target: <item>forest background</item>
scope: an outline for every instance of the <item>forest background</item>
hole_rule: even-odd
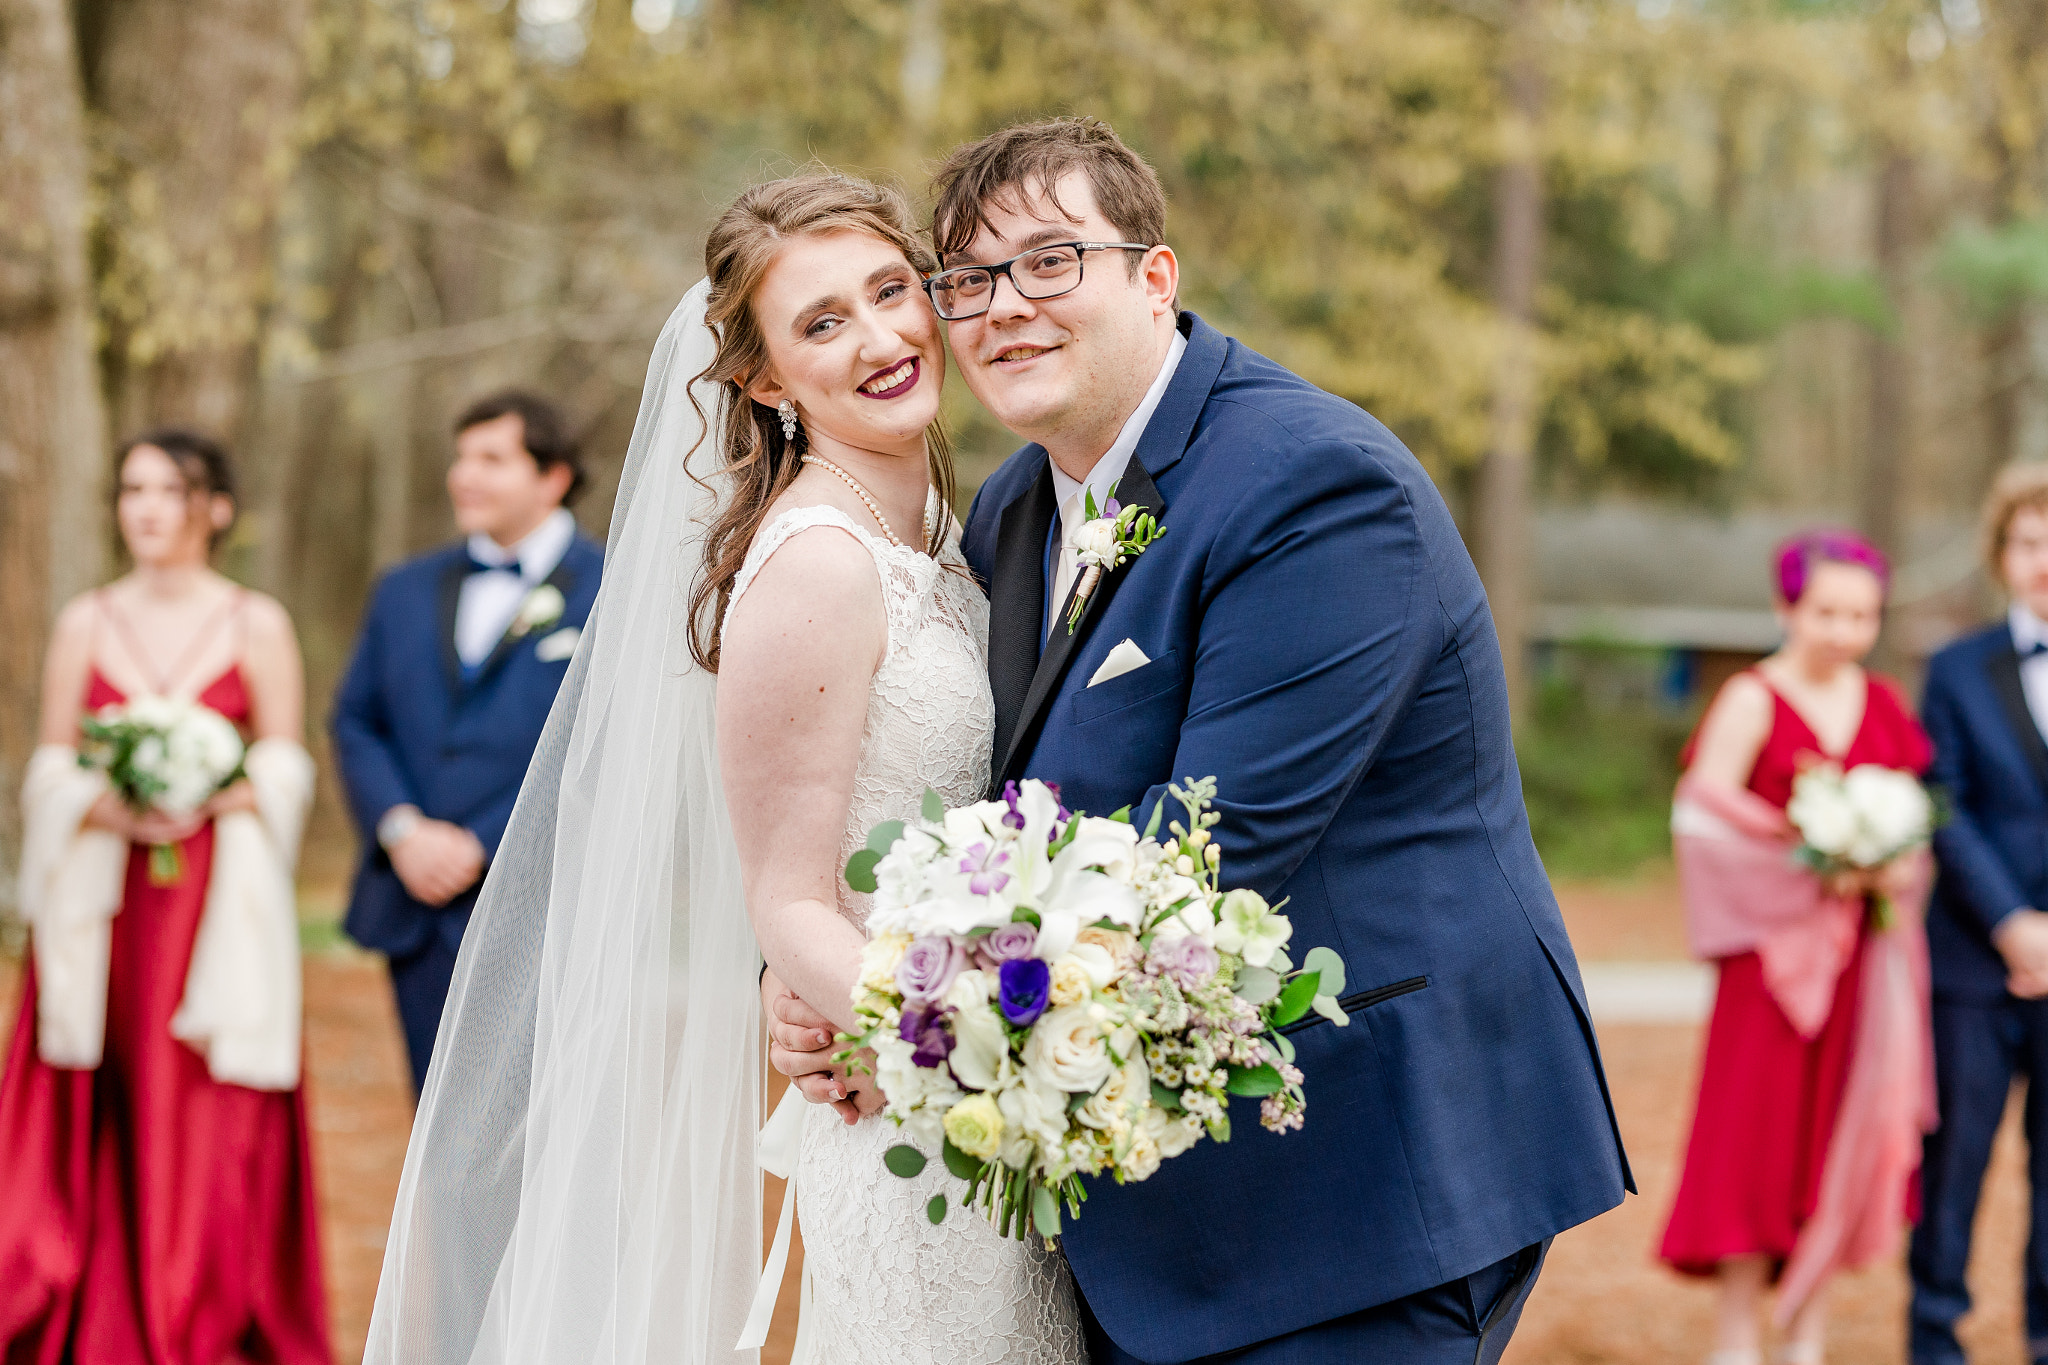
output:
[[[2048,455],[2048,0],[0,0],[0,792],[14,792],[33,742],[41,649],[57,605],[117,572],[109,452],[121,433],[175,421],[226,437],[241,465],[243,513],[221,565],[286,602],[301,630],[317,724],[376,572],[450,534],[442,480],[453,413],[481,391],[515,381],[559,396],[580,428],[597,477],[578,515],[602,536],[652,337],[700,270],[703,229],[736,189],[815,159],[921,188],[926,167],[956,143],[1021,118],[1074,111],[1106,117],[1162,172],[1188,307],[1387,422],[1429,465],[1465,527],[1509,643],[1531,805],[1553,867],[1614,871],[1655,855],[1683,708],[1600,709],[1577,674],[1538,651],[1538,525],[1545,508],[1622,505],[1734,520],[1757,511],[1858,524],[1902,558],[1902,595],[1934,625],[1893,635],[1898,664],[1990,602],[1961,526],[1998,464]],[[956,384],[949,408],[970,490],[1012,444]],[[309,879],[338,885],[353,846],[328,772],[308,856]],[[0,913],[12,898],[17,810],[0,799]]]

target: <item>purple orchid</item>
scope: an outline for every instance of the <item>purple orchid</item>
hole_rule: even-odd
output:
[[[911,943],[896,968],[895,979],[906,1003],[923,1004],[937,1001],[944,995],[966,963],[966,951],[951,939],[943,936],[924,936]]]
[[[950,1012],[941,1006],[935,1004],[928,1006],[908,1006],[903,1010],[898,1034],[902,1040],[913,1044],[915,1049],[911,1059],[914,1066],[928,1069],[937,1067],[948,1057],[956,1042],[945,1021]]]
[[[1047,963],[1034,957],[1009,960],[1001,963],[998,973],[998,1002],[1001,1013],[1012,1025],[1027,1028],[1043,1014],[1048,1004],[1050,991],[1050,969]]]
[[[984,841],[970,846],[960,862],[960,870],[969,876],[969,890],[974,895],[988,895],[1000,893],[1011,880],[1010,874],[998,870],[1009,858],[1007,851],[997,851],[992,844]]]
[[[1000,926],[976,942],[974,948],[976,963],[983,971],[996,970],[1002,963],[1031,956],[1036,946],[1037,928],[1026,921]]]
[[[1005,781],[1001,799],[1008,805],[1008,811],[1002,818],[1002,823],[1011,829],[1022,830],[1027,823],[1020,804],[1020,791],[1015,780]]]

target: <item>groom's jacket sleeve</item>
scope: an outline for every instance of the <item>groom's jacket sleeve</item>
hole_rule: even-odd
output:
[[[1418,518],[1402,480],[1365,445],[1328,441],[1301,443],[1261,461],[1208,556],[1188,704],[1171,771],[1178,777],[1220,777],[1218,838],[1229,851],[1227,880],[1272,894],[1296,871],[1375,758],[1441,649],[1445,627]],[[1141,829],[1166,792],[1164,785],[1148,790],[1134,816]]]
[[[488,808],[466,823],[466,827],[476,836],[483,848],[487,862],[494,859],[505,832],[523,782],[516,783]]]
[[[366,839],[373,839],[376,826],[383,814],[395,805],[420,802],[396,755],[386,702],[381,685],[380,651],[386,622],[391,613],[387,579],[376,592],[348,668],[337,690],[330,728],[335,754],[354,818]]]
[[[1935,758],[1927,776],[1930,783],[1945,792],[1948,805],[1947,820],[1936,830],[1933,841],[1943,879],[1987,934],[2028,901],[2005,862],[1979,824],[1975,812],[1983,806],[1983,795],[1974,788],[1970,752],[1974,746],[1964,712],[1950,677],[1956,658],[1939,659],[1928,675],[1922,706],[1923,725],[1933,743]]]

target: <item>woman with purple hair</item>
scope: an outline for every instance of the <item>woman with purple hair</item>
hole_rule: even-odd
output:
[[[1860,985],[1873,927],[1861,904],[1872,895],[1893,893],[1907,860],[1874,872],[1841,877],[1807,891],[1816,902],[1855,902],[1828,950],[1786,967],[1781,942],[1767,937],[1753,950],[1718,956],[1719,986],[1705,1047],[1698,1104],[1679,1189],[1659,1254],[1679,1272],[1716,1279],[1719,1299],[1712,1365],[1758,1365],[1761,1298],[1790,1263],[1813,1259],[1801,1236],[1847,1220],[1906,1220],[1909,1180],[1866,1181],[1845,1196],[1840,1179],[1822,1197],[1832,1144],[1860,1041],[1873,1035],[1859,1012]],[[1878,638],[1889,576],[1888,562],[1871,543],[1848,533],[1814,531],[1787,542],[1777,555],[1776,606],[1785,637],[1780,649],[1723,686],[1686,751],[1674,829],[1695,943],[1702,942],[1703,905],[1730,888],[1712,885],[1713,863],[1689,860],[1688,835],[1738,837],[1716,820],[1782,826],[1797,774],[1813,763],[1874,764],[1921,773],[1931,760],[1931,746],[1894,685],[1861,665]],[[1779,1358],[1789,1365],[1819,1365],[1824,1348],[1823,1272],[1786,1285],[1777,1317],[1788,1333]],[[1830,980],[1807,981],[1804,1007],[1796,1007],[1788,978],[1817,971]],[[1843,1209],[1843,1203],[1889,1202],[1891,1209]],[[1795,935],[1810,927],[1786,921]]]

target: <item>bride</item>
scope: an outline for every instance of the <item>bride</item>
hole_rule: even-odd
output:
[[[757,1358],[742,1342],[759,1278],[761,1184],[754,1146],[761,1115],[760,963],[831,1021],[848,1026],[866,905],[837,874],[876,822],[915,815],[927,787],[954,803],[984,794],[994,717],[985,665],[987,605],[959,557],[949,457],[936,425],[946,360],[938,324],[919,288],[930,259],[899,196],[848,176],[810,173],[750,189],[719,218],[706,245],[707,278],[684,299],[657,342],[612,524],[604,583],[464,945],[407,1157],[365,1359],[369,1362],[722,1362]],[[901,1181],[882,1166],[894,1125],[806,1105],[793,1191],[804,1234],[807,1278],[798,1362],[1060,1365],[1084,1359],[1075,1295],[1062,1260],[962,1214],[934,1227],[923,1215],[944,1168]]]

